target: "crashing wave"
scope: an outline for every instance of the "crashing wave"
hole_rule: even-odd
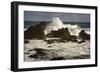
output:
[[[71,34],[71,35],[75,35],[78,36],[80,31],[81,31],[81,27],[77,24],[72,25],[70,24],[63,24],[62,20],[58,17],[53,17],[52,20],[52,22],[47,25],[45,31],[44,30],[45,34],[51,33],[50,32],[53,30],[57,30],[63,28],[68,28],[68,29]]]

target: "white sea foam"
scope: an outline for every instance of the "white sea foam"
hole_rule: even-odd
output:
[[[45,31],[44,30],[45,34],[51,33],[50,32],[53,30],[57,30],[63,28],[68,28],[68,29],[71,34],[72,35],[74,35],[78,36],[78,34],[81,30],[81,28],[77,25],[79,24],[70,25],[72,24],[63,24],[62,20],[58,17],[53,17],[52,20],[52,22],[47,25]]]
[[[46,44],[48,43],[42,40],[30,40],[29,39],[30,43],[23,45],[26,47],[25,52],[29,52],[30,54],[29,55],[25,54],[24,53],[25,57],[25,61],[32,61],[36,60],[33,58],[29,58],[28,56],[33,54],[34,52],[35,51],[30,51],[30,52],[28,51],[36,48],[41,48],[45,50],[48,50],[48,54],[49,56],[53,56],[52,55],[56,57],[59,56],[67,57],[65,56],[70,57],[72,57],[84,55],[90,55],[90,41],[86,41],[86,42],[80,44],[76,42],[77,43],[73,42],[65,42],[67,43],[63,42],[56,43]],[[50,52],[49,50],[54,50],[54,52],[52,51]],[[50,54],[49,53],[53,52],[54,53]],[[54,55],[55,54],[56,54],[58,55]],[[49,46],[51,47],[48,47]]]

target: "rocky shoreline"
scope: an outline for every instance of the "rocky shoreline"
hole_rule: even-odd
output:
[[[60,60],[67,60],[82,59],[89,59],[90,57],[90,34],[87,34],[84,30],[79,28],[80,31],[78,36],[76,35],[72,35],[67,27],[65,28],[61,28],[57,30],[52,30],[50,33],[46,34],[45,35],[45,30],[47,26],[45,22],[43,22],[39,23],[40,24],[34,26],[30,26],[27,30],[24,31],[24,61],[30,62],[31,61],[45,61]]]

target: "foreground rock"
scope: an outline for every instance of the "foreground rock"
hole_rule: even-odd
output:
[[[33,26],[29,27],[28,30],[27,29],[24,33],[24,39],[43,39],[45,36],[44,30],[46,26],[45,22],[41,22],[40,24]]]
[[[53,38],[61,38],[61,39],[57,41],[59,42],[64,42],[64,40],[75,42],[77,42],[77,37],[74,35],[70,35],[70,33],[68,29],[69,28],[64,28],[56,30],[52,30],[49,34],[45,35],[44,31],[46,26],[45,22],[41,22],[40,24],[33,26],[29,27],[28,30],[27,29],[24,33],[24,39],[45,39],[46,37]],[[53,40],[49,40],[51,41],[47,41],[48,43],[49,44],[53,42]],[[27,43],[26,41],[25,43]],[[54,39],[54,41],[55,41],[55,40]]]
[[[79,37],[83,40],[90,40],[90,35],[85,32],[85,30],[81,30],[80,34],[79,32]]]
[[[35,59],[32,61],[40,61],[53,60],[61,60],[74,59],[89,59],[90,57],[89,53],[85,53],[82,49],[83,48],[79,49],[74,48],[76,49],[65,49],[67,48],[63,49],[65,48],[61,49],[63,48],[59,49],[45,49],[39,48],[36,48],[32,49],[25,53],[25,55],[27,55],[29,56],[27,57],[30,62],[32,58],[33,59]],[[35,53],[32,52],[36,51],[35,52]],[[30,55],[29,53],[30,51]],[[85,47],[85,49],[86,49],[86,48]],[[87,50],[88,50],[88,49],[87,48]],[[76,52],[76,50],[77,50],[77,51]],[[83,52],[84,52],[84,53],[83,54]],[[27,53],[28,53],[29,54],[27,54]],[[27,59],[26,60],[27,62]]]

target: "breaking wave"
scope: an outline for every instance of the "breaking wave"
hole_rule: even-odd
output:
[[[52,22],[47,25],[45,31],[44,30],[45,34],[51,33],[50,32],[53,30],[57,30],[63,28],[68,28],[68,29],[71,34],[71,35],[75,35],[78,36],[79,32],[82,30],[80,26],[77,24],[72,25],[70,24],[63,24],[62,20],[58,17],[53,17],[52,20]]]

